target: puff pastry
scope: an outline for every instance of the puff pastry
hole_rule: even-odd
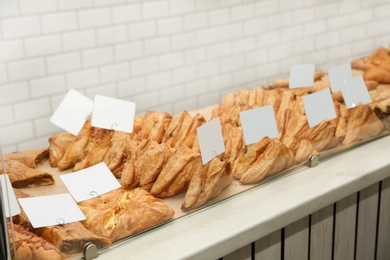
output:
[[[200,154],[195,152],[191,149],[183,145],[176,150],[170,158],[165,166],[160,173],[158,177],[152,187],[150,192],[154,196],[163,198],[170,197],[174,196],[186,190],[192,177],[195,172],[200,171],[202,167],[201,157]]]
[[[50,164],[52,167],[56,167],[58,163],[65,153],[69,146],[73,141],[75,137],[73,134],[67,133],[63,133],[52,136],[48,139],[49,143],[49,158]]]
[[[249,184],[256,183],[260,181],[266,177],[282,171],[289,168],[293,165],[294,161],[294,156],[291,150],[290,150],[282,143],[276,139],[272,139],[266,149],[256,160],[243,175],[240,179],[239,182],[243,184]]]
[[[192,177],[182,205],[182,210],[187,210],[191,209],[196,208],[204,204],[208,201],[218,196],[227,186],[231,184],[232,180],[232,176],[231,171],[230,162],[226,161],[221,161],[216,157],[203,167],[201,171],[196,172]]]
[[[24,229],[17,224],[13,224],[14,237],[14,241],[11,235],[10,238],[10,243],[12,246],[15,241],[15,248],[11,247],[11,252],[13,256],[16,252],[16,259],[31,260],[37,260],[35,259],[44,260],[59,260],[63,259],[58,249],[53,245],[47,241],[31,232]],[[8,231],[10,235],[11,229],[9,221],[8,220]]]
[[[5,161],[5,167],[11,183],[14,188],[27,188],[43,186],[52,185],[56,182],[53,177],[50,173],[44,172],[38,169],[30,168],[24,164],[18,161],[13,160]],[[2,174],[2,167],[0,167],[0,171]],[[1,161],[0,164],[1,166]]]
[[[102,248],[111,244],[111,241],[107,238],[102,237],[97,235],[91,231],[87,229],[84,225],[79,222],[74,222],[72,223],[68,223],[64,225],[52,226],[39,228],[34,230],[34,234],[35,233],[43,238],[58,248],[61,253],[68,254],[72,254],[82,252],[84,247],[86,243],[90,242],[97,246],[97,248]]]
[[[94,127],[93,126],[90,138],[89,137],[88,143],[84,151],[80,155],[76,163],[73,168],[73,171],[77,171],[83,169],[84,169],[97,164],[103,161],[105,155],[110,146],[110,141],[114,133],[114,130],[110,130]]]
[[[31,168],[35,168],[41,164],[49,158],[49,148],[41,148],[39,149],[28,150],[24,151],[11,153],[4,155],[4,160],[7,161],[11,160],[16,161],[18,161]]]
[[[146,191],[140,188],[130,190],[118,189],[92,199],[81,202],[79,206],[86,218],[82,223],[91,231],[98,235],[109,239],[114,242],[120,239],[161,224],[171,219],[175,212],[160,199],[156,198]]]
[[[82,128],[73,141],[69,146],[64,155],[58,163],[57,166],[60,170],[64,170],[73,167],[82,153],[85,149],[87,145],[92,131],[91,120],[87,120]]]

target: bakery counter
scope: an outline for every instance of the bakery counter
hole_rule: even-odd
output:
[[[377,256],[389,256],[389,249],[384,245],[389,244],[390,228],[388,218],[390,214],[390,189],[389,185],[390,175],[390,135],[359,146],[339,154],[320,160],[318,166],[310,168],[306,166],[300,167],[281,177],[239,194],[165,224],[116,244],[107,249],[100,252],[98,259],[151,259],[217,259],[237,250],[250,246],[255,241],[278,232],[279,246],[276,254],[292,252],[296,255],[297,247],[291,251],[287,246],[288,227],[309,216],[326,208],[336,211],[337,205],[352,194],[358,194],[356,212],[371,208],[360,203],[366,193],[362,193],[359,199],[359,192],[373,185],[379,187],[382,192],[373,199],[374,206],[379,204],[383,206],[379,211],[375,206],[375,221],[381,221],[381,226],[374,225],[375,237],[368,243],[374,243],[378,250]],[[333,252],[339,248],[337,244],[337,235],[332,235],[330,248]],[[362,227],[359,232],[355,231],[353,236],[366,235]],[[355,241],[359,242],[359,236],[348,243],[356,245]],[[239,257],[235,255],[233,259],[244,259],[242,251]],[[309,234],[313,235],[315,229],[309,227]],[[351,223],[355,223],[355,214],[352,215]],[[268,251],[273,247],[268,240]],[[303,250],[307,256],[307,243]],[[286,247],[281,252],[280,244]],[[309,249],[311,256],[315,249]],[[334,230],[335,223],[329,227]],[[312,248],[316,242],[311,242]],[[377,215],[380,210],[381,218]]]

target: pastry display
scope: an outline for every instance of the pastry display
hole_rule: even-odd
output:
[[[331,93],[337,118],[325,120],[313,127],[309,126],[303,101],[305,96],[330,87],[329,79],[323,71],[315,71],[313,86],[289,89],[290,79],[286,78],[248,89],[240,89],[226,94],[217,105],[208,110],[210,117],[206,117],[201,113],[182,111],[176,114],[151,110],[140,116],[136,116],[132,133],[97,128],[91,125],[91,120],[87,120],[78,135],[63,133],[51,136],[47,148],[7,154],[0,164],[5,167],[14,188],[30,188],[56,184],[52,174],[39,168],[47,159],[56,175],[84,169],[103,161],[121,184],[121,188],[78,203],[86,218],[84,221],[55,226],[33,229],[24,211],[12,218],[15,224],[15,238],[17,254],[21,256],[36,257],[27,259],[61,259],[61,255],[80,253],[87,242],[91,242],[100,248],[137,233],[154,227],[174,218],[175,212],[168,202],[172,199],[180,202],[179,211],[184,213],[213,203],[219,199],[234,195],[236,186],[249,187],[260,184],[307,162],[312,155],[319,156],[337,150],[345,149],[388,133],[390,129],[390,86],[383,83],[390,83],[390,51],[385,48],[380,48],[368,57],[353,61],[351,66],[362,71],[372,102],[368,104],[358,104],[352,108],[347,108],[341,92]],[[245,144],[240,116],[241,111],[263,107],[272,105],[279,134],[276,138],[264,137],[252,144]],[[218,116],[220,120],[225,151],[203,165],[197,133],[199,127]],[[17,199],[31,196],[15,189]]]

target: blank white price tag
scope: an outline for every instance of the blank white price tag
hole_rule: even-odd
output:
[[[243,133],[246,145],[249,145],[256,142],[260,141],[263,137],[267,136],[271,138],[275,138],[278,137],[278,131],[274,111],[272,106],[264,106],[259,108],[243,111],[240,112],[240,118],[241,120]]]
[[[133,130],[135,111],[136,106],[135,103],[99,95],[96,95],[94,101],[94,105],[91,123],[93,125],[91,126],[107,129],[131,133]]]
[[[289,87],[292,89],[295,88],[312,86],[314,82],[315,65],[313,64],[297,64],[299,65],[295,65],[291,66],[289,83]]]
[[[68,223],[85,220],[86,219],[84,215],[72,197],[69,193],[68,193],[54,195],[28,198],[20,198],[19,201],[31,223],[34,228],[44,227],[49,226],[62,225]]]
[[[331,94],[329,88],[327,88],[312,94],[303,97],[304,104],[309,126],[313,127],[317,125],[324,120],[330,120],[336,118],[336,114]]]
[[[1,174],[0,177],[1,186],[2,192],[2,196],[4,204],[4,208],[6,217],[14,216],[20,214],[21,211],[15,195],[12,187],[11,183],[7,174]]]
[[[76,201],[79,202],[90,199],[116,189],[120,188],[121,185],[108,168],[104,162],[98,164],[82,170],[75,172],[61,175],[60,177],[64,183],[68,190]]]
[[[92,112],[93,108],[93,101],[87,97],[76,91],[72,89],[68,91],[68,92],[54,113],[50,119],[52,123],[74,135],[77,135],[81,129]]]
[[[351,78],[352,76],[352,72],[350,64],[346,64],[340,65],[329,68],[328,73],[331,86],[331,89],[333,93],[341,90],[341,87],[345,85],[347,80]]]
[[[197,132],[198,138],[201,154],[203,164],[205,164],[218,155],[225,151],[224,143],[219,117],[212,120],[197,128]]]
[[[362,76],[357,76],[346,80],[346,83],[341,89],[344,99],[347,108],[352,108],[360,104],[366,104],[371,102],[371,98]]]

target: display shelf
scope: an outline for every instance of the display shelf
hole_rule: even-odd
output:
[[[318,166],[313,168],[303,167],[275,180],[219,202],[199,211],[158,227],[116,244],[105,250],[100,252],[98,259],[150,259],[216,259],[242,247],[329,205],[390,176],[390,135],[381,138],[320,161]]]

